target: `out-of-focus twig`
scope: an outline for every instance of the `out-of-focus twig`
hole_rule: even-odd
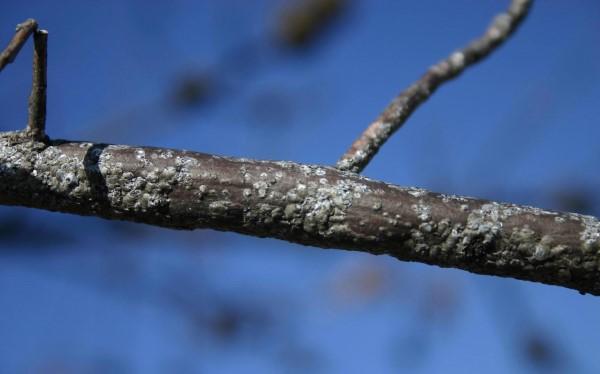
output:
[[[5,50],[0,53],[0,72],[8,64],[13,62],[17,55],[20,50],[29,37],[37,28],[37,22],[33,19],[28,19],[22,23],[17,25],[15,34],[9,43]]]
[[[304,48],[312,45],[317,38],[323,35],[323,31],[331,26],[336,19],[343,13],[348,4],[347,0],[303,0],[286,9],[278,19],[277,35],[280,43],[287,48],[294,49]]]
[[[356,172],[361,172],[379,150],[379,149],[396,130],[401,127],[416,108],[423,102],[443,83],[459,75],[464,69],[486,57],[515,31],[528,12],[532,0],[513,0],[506,12],[502,13],[495,18],[483,36],[473,41],[464,49],[454,52],[447,58],[433,66],[416,82],[410,86],[392,101],[385,110],[359,137],[337,163],[336,167],[341,170],[348,170]]]

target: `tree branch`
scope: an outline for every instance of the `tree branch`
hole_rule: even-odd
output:
[[[29,107],[27,131],[31,136],[41,141],[45,136],[46,104],[47,72],[47,42],[48,32],[44,30],[36,30],[34,33],[34,43],[33,68],[32,87],[29,99]]]
[[[0,72],[8,64],[13,62],[17,55],[28,38],[37,28],[37,22],[33,19],[28,19],[22,23],[17,25],[15,34],[9,43],[9,44],[1,54],[0,52]]]
[[[32,87],[29,99],[28,114],[28,122],[26,132],[27,135],[41,141],[45,138],[46,100],[47,78],[47,42],[48,32],[45,30],[38,30],[38,24],[36,20],[32,19],[28,19],[22,23],[17,25],[15,34],[5,49],[0,55],[0,72],[8,64],[13,62],[22,47],[32,33],[34,37],[34,49],[32,67]]]
[[[472,42],[464,49],[453,53],[447,58],[433,66],[416,82],[410,86],[392,101],[381,115],[372,123],[368,127],[352,145],[336,164],[337,169],[358,172],[362,171],[379,150],[382,145],[401,127],[412,113],[425,101],[431,96],[440,85],[457,76],[465,69],[487,56],[515,31],[528,12],[532,0],[512,0],[509,9],[496,17],[483,36]]]
[[[592,217],[428,192],[420,189],[399,187],[328,167],[291,163],[227,158],[186,151],[65,141],[39,141],[22,132],[0,133],[0,204],[17,205],[56,211],[138,222],[177,229],[211,228],[262,237],[269,237],[326,248],[338,248],[390,255],[402,260],[463,269],[476,273],[509,277],[563,286],[600,296],[600,222]]]
[[[368,179],[353,173],[327,167],[292,163],[227,158],[192,152],[157,148],[51,140],[44,134],[46,75],[46,31],[36,31],[29,122],[26,130],[0,133],[0,204],[24,206],[55,211],[137,222],[177,229],[211,228],[262,237],[269,237],[326,248],[337,248],[390,255],[399,259],[557,285],[600,296],[600,223],[595,217],[545,211],[535,208],[440,194],[414,188],[405,188]],[[502,41],[523,17],[529,4],[529,0],[514,0],[509,12],[497,19],[484,37],[430,70],[404,98],[400,97],[381,118],[384,125],[410,112],[442,82],[457,74],[465,67],[481,58]],[[17,28],[17,34],[1,57],[3,66],[12,60],[28,35],[38,26],[32,19]],[[347,168],[355,170],[364,161]]]

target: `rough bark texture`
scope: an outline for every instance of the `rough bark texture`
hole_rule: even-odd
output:
[[[46,102],[47,78],[47,41],[48,33],[44,30],[36,30],[34,33],[34,48],[32,68],[32,87],[29,99],[28,110],[29,108],[27,130],[29,134],[37,139],[42,140],[45,136]]]
[[[422,77],[397,96],[377,119],[365,130],[340,159],[337,163],[337,169],[358,172],[362,171],[379,150],[382,145],[400,128],[417,108],[433,94],[440,85],[458,76],[468,67],[476,63],[491,53],[516,30],[526,16],[531,5],[532,0],[512,0],[508,10],[495,18],[483,36],[473,41],[465,48],[455,52],[429,69]]]
[[[0,54],[0,71],[2,71],[7,64],[12,63],[27,40],[30,35],[36,30],[38,25],[36,21],[32,19],[28,19],[22,23],[17,25],[14,36],[11,40],[8,45]]]
[[[271,237],[308,245],[364,251],[375,254],[388,254],[399,259],[462,269],[477,273],[503,276],[563,286],[600,296],[600,222],[592,217],[428,192],[421,189],[399,187],[328,167],[279,162],[227,158],[186,151],[65,141],[39,141],[23,132],[0,133],[0,204],[18,205],[56,211],[138,222],[178,229],[212,228],[263,237]]]

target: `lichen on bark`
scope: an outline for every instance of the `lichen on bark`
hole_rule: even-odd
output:
[[[0,133],[0,203],[144,223],[178,229],[212,228],[263,237],[271,237],[319,247],[357,250],[445,267],[453,267],[483,274],[504,276],[558,285],[600,295],[600,223],[593,217],[430,192],[419,188],[396,186],[325,166],[230,158],[180,150],[53,140],[37,140],[22,132]]]

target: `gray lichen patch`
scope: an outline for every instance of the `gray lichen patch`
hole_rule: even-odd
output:
[[[431,219],[431,207],[429,204],[425,203],[421,200],[418,200],[420,201],[416,204],[411,205],[412,210],[416,213],[419,220],[423,221],[427,221]]]
[[[588,251],[596,250],[600,249],[600,222],[595,218],[591,216],[581,216],[581,218],[583,229],[580,234],[580,239],[583,243],[583,247]]]
[[[506,216],[504,210],[497,204],[483,204],[480,209],[476,209],[470,213],[467,219],[467,223],[463,233],[464,237],[459,247],[463,247],[467,245],[474,239],[478,237],[483,237],[482,244],[489,244],[500,234],[502,227],[502,221]]]
[[[564,246],[557,246],[557,248],[553,248],[552,244],[553,240],[551,236],[545,234],[541,239],[534,247],[534,252],[533,250],[532,258],[537,261],[542,261],[547,259],[551,256],[555,254],[560,253]]]
[[[494,248],[505,248],[507,238],[509,243],[514,243],[514,249],[523,256],[538,261],[544,260],[564,248],[553,246],[553,237],[549,235],[542,235],[535,231],[527,224],[523,224],[517,227],[513,227],[511,232],[507,233],[504,227],[505,223],[511,220],[511,217],[524,217],[528,215],[555,215],[556,213],[533,208],[516,206],[508,204],[486,203],[479,208],[470,211],[464,231],[462,232],[463,238],[458,244],[459,251],[478,241],[483,246],[494,244]],[[504,253],[503,257],[511,257],[509,253]]]
[[[98,182],[105,185],[107,203],[116,210],[124,212],[168,212],[170,208],[170,194],[176,187],[190,192],[196,201],[201,201],[208,192],[205,185],[195,185],[195,181],[200,175],[194,175],[194,171],[200,164],[200,160],[186,154],[176,155],[171,151],[158,150],[154,149],[147,151],[142,148],[125,149],[121,147],[109,146],[96,150],[97,156]],[[133,154],[132,163],[124,162],[129,154]]]
[[[301,165],[300,168],[305,177],[316,176],[321,177],[326,175],[326,170],[324,167],[315,165]]]
[[[269,189],[269,183],[263,180],[261,180],[254,183],[253,186],[257,194],[260,198],[263,198],[267,196],[267,193]]]
[[[89,190],[89,185],[84,171],[81,167],[82,160],[77,157],[70,156],[53,147],[49,147],[37,154],[34,161],[32,173],[38,180],[49,188],[58,192],[75,196],[81,196]]]
[[[513,227],[511,234],[510,232],[509,240],[514,243],[517,243],[515,249],[519,252],[526,256],[533,254],[539,238],[535,231],[531,229],[529,225],[526,224],[520,227]]]
[[[369,188],[364,184],[346,180],[339,180],[332,184],[326,178],[320,178],[318,183],[310,182],[306,183],[298,183],[286,193],[285,198],[288,203],[283,210],[283,217],[293,229],[300,229],[310,234],[318,233],[325,236],[348,231],[348,227],[344,221],[347,210],[351,207],[354,199],[360,199],[362,194],[370,192]],[[315,176],[325,175],[316,168]],[[307,169],[301,170],[306,176]]]
[[[455,202],[463,204],[468,202],[473,199],[465,197],[451,194],[439,194],[439,196],[443,199],[441,200],[445,203]]]
[[[148,212],[169,211],[169,194],[173,189],[175,185],[189,183],[190,178],[188,165],[192,162],[188,160],[182,162],[180,157],[170,165],[165,165],[165,160],[170,160],[173,156],[172,152],[148,152],[142,148],[127,148],[111,146],[90,150],[91,158],[97,160],[96,164],[92,163],[86,166],[88,173],[96,174],[93,189],[106,191],[105,204],[120,212]],[[129,154],[133,155],[130,159],[123,157]]]
[[[406,188],[406,192],[412,196],[418,198],[425,196],[428,192],[426,190],[414,187],[409,187],[411,188]]]

